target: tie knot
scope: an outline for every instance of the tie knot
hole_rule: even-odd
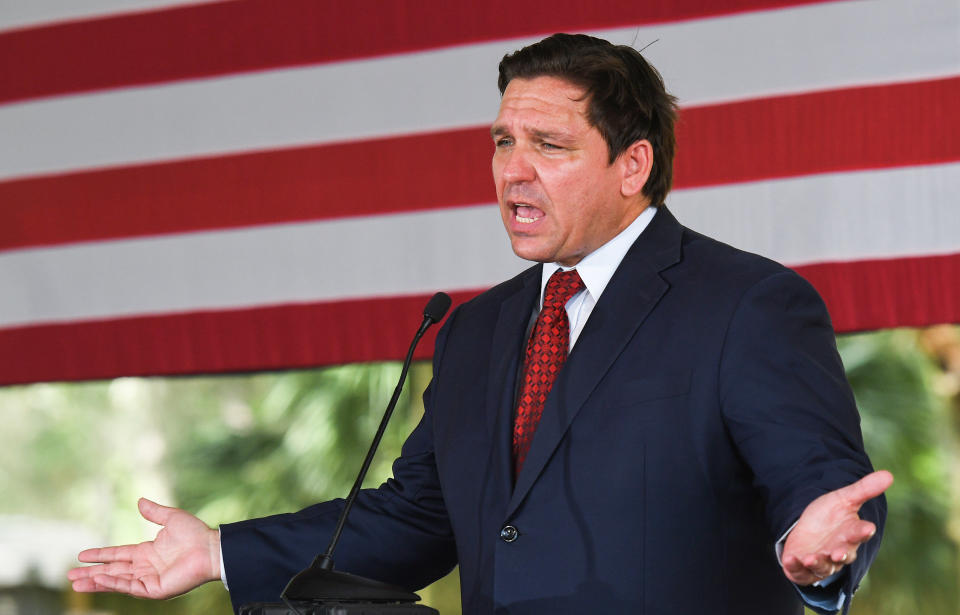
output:
[[[558,270],[550,277],[545,288],[543,302],[544,309],[548,308],[559,309],[563,308],[569,299],[581,290],[586,288],[576,269],[573,269],[568,271]]]

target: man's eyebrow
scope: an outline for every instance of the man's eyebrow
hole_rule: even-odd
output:
[[[573,135],[562,131],[547,131],[534,129],[529,131],[532,136],[541,141],[570,141],[574,139]]]
[[[526,132],[539,141],[563,141],[568,142],[574,140],[573,135],[562,131],[551,131],[532,129]],[[491,136],[495,138],[506,134],[510,134],[510,130],[506,126],[495,124],[490,129]]]
[[[493,124],[490,129],[491,137],[495,138],[503,135],[509,132],[505,126],[498,124]]]

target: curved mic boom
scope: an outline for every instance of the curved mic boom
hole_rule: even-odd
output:
[[[428,302],[423,311],[424,318],[410,346],[402,368],[401,376],[364,460],[359,474],[347,498],[330,543],[325,552],[317,557],[310,566],[293,577],[281,595],[283,602],[321,599],[414,602],[420,599],[417,595],[397,587],[333,570],[333,554],[352,506],[357,497],[364,479],[398,400],[417,344],[427,329],[432,325],[443,319],[451,304],[451,299],[446,293],[438,292]]]

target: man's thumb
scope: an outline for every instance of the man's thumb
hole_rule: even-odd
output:
[[[141,497],[138,502],[138,507],[141,514],[144,518],[156,524],[165,526],[176,509],[164,506],[156,503],[146,498]]]
[[[880,495],[893,483],[894,477],[889,471],[883,470],[879,470],[867,475],[855,482],[842,489],[842,494],[858,508],[863,505],[866,501]]]

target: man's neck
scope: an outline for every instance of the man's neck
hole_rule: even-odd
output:
[[[622,231],[600,247],[583,258],[575,266],[566,267],[558,263],[544,263],[541,282],[541,306],[542,304],[542,293],[548,279],[558,268],[566,270],[576,268],[584,282],[587,292],[597,301],[630,248],[647,226],[657,212],[657,208],[652,206],[645,209]]]

